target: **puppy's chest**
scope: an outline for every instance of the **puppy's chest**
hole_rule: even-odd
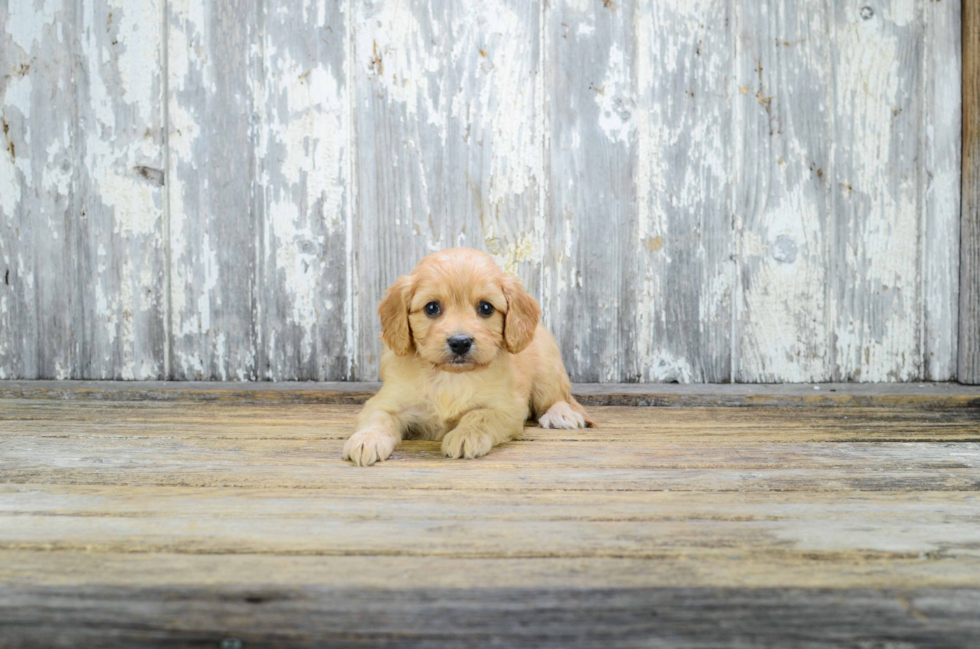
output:
[[[423,384],[422,397],[432,416],[444,424],[456,422],[462,415],[471,410],[485,406],[489,386],[466,375],[456,375],[442,373],[432,377]]]

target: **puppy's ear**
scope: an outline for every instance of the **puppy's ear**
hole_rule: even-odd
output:
[[[413,282],[409,276],[403,276],[398,279],[387,291],[379,306],[378,312],[381,320],[383,341],[396,355],[403,356],[410,352],[413,344],[408,316]]]
[[[525,291],[518,278],[509,276],[503,280],[503,291],[507,301],[507,312],[505,316],[504,331],[504,338],[508,351],[515,354],[523,350],[532,342],[536,328],[541,316],[541,312],[536,300]]]

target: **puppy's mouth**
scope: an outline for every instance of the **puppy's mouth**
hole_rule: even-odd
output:
[[[481,369],[486,367],[487,363],[479,363],[468,354],[466,355],[452,355],[447,359],[436,365],[436,368],[441,370],[455,373],[464,372]]]

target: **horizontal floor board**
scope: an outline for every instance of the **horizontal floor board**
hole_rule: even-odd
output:
[[[980,440],[980,410],[962,409],[923,411],[903,408],[795,409],[765,408],[743,409],[715,408],[651,409],[623,407],[597,407],[589,409],[600,427],[580,430],[545,430],[529,424],[522,437],[527,440],[591,441],[612,442],[653,438],[666,441],[699,443],[703,440],[736,439],[740,441],[867,441],[907,439],[911,441]],[[358,406],[328,405],[278,405],[182,404],[178,409],[167,403],[134,404],[126,402],[37,402],[29,400],[0,400],[0,435],[114,436],[238,437],[317,439],[345,439],[351,434]]]
[[[13,550],[0,548],[0,583],[18,587],[33,586],[75,587],[93,584],[121,587],[189,586],[207,584],[217,588],[272,588],[282,591],[295,587],[329,585],[337,588],[392,589],[433,588],[510,588],[535,586],[561,588],[640,588],[669,586],[819,588],[901,588],[924,587],[976,588],[980,574],[980,559],[970,554],[956,557],[927,554],[914,558],[875,555],[815,554],[789,557],[706,554],[695,558],[653,559],[617,557],[589,558],[477,558],[367,555],[363,556],[152,553],[85,552],[50,549]]]
[[[914,499],[893,494],[862,494],[844,499],[810,494],[778,499],[764,494],[707,494],[644,493],[632,498],[622,492],[549,494],[530,493],[516,501],[493,494],[415,491],[382,498],[367,490],[359,493],[276,490],[183,489],[138,487],[93,489],[0,485],[0,547],[11,549],[72,549],[106,552],[165,552],[218,554],[289,554],[487,557],[580,557],[753,556],[803,557],[848,555],[905,558],[974,555],[980,559],[976,531],[980,522],[980,496],[973,494],[924,494]]]
[[[364,591],[320,586],[279,591],[266,589],[162,588],[22,588],[0,594],[0,626],[4,627],[7,647],[34,647],[40,638],[82,646],[88,639],[103,647],[146,646],[219,646],[224,638],[233,638],[246,646],[306,647],[327,644],[332,647],[398,646],[473,646],[491,643],[494,647],[699,646],[783,646],[834,647],[857,638],[901,639],[901,647],[969,647],[980,631],[980,589],[921,588],[886,590],[863,588],[826,590],[773,588],[745,589],[694,588],[594,589],[579,590],[534,588]]]
[[[951,407],[909,407],[910,392],[893,408],[870,392],[842,408],[824,408],[791,391],[794,407],[699,407],[643,408],[591,406],[601,428],[566,432],[527,427],[520,438],[473,462],[443,459],[437,442],[408,440],[379,467],[355,468],[338,457],[359,406],[307,398],[299,388],[227,391],[175,401],[171,392],[138,402],[138,393],[97,384],[90,397],[0,398],[0,645],[215,646],[228,636],[252,646],[473,645],[492,638],[501,646],[689,645],[694,633],[716,645],[759,646],[791,638],[802,646],[837,646],[841,638],[899,639],[917,646],[958,646],[977,629],[980,566],[980,412],[957,393]],[[745,406],[766,395],[745,391],[732,397]],[[935,385],[927,398],[947,399]]]
[[[980,387],[948,383],[826,383],[814,384],[575,384],[572,391],[585,405],[686,407],[703,406],[795,406],[980,407]],[[277,383],[261,382],[162,382],[66,381],[9,381],[0,381],[0,398],[162,401],[201,401],[243,403],[362,403],[379,389],[380,383],[325,382],[320,383],[298,382]]]

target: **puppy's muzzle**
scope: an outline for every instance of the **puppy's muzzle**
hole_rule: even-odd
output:
[[[471,336],[465,335],[453,335],[447,339],[447,346],[456,358],[461,360],[471,350],[474,340]]]

